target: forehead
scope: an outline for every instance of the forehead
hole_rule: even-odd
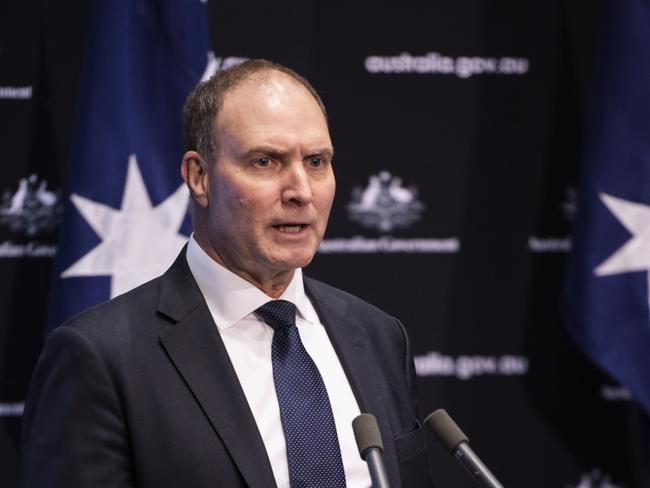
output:
[[[321,145],[326,138],[329,143],[329,133],[325,116],[312,94],[298,81],[281,72],[268,71],[254,74],[227,92],[215,124],[220,137],[224,135],[247,137],[276,135],[280,137],[296,136],[302,139],[314,139]]]

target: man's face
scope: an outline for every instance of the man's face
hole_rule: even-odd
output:
[[[282,73],[270,72],[262,79],[247,80],[227,93],[216,121],[217,140],[219,148],[215,163],[208,165],[208,198],[206,227],[210,244],[227,267],[238,274],[248,276],[259,282],[290,273],[296,268],[306,266],[314,256],[324,234],[335,191],[335,182],[332,166],[333,149],[324,115],[313,97],[304,87]]]

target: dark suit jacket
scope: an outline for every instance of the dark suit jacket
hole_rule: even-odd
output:
[[[182,253],[169,270],[161,277],[67,321],[49,336],[32,380],[23,422],[23,480],[26,487],[192,487],[275,487],[274,478],[261,437],[211,315]],[[417,420],[412,361],[404,329],[398,321],[356,297],[306,277],[305,287],[336,349],[362,411],[376,415],[385,446],[384,459],[392,487],[413,488],[427,486],[423,433]]]

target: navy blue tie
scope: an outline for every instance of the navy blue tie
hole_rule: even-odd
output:
[[[266,323],[274,329],[272,345],[272,359],[274,380],[280,409],[281,419],[286,441],[289,472],[291,488],[342,488],[346,486],[344,470],[332,411],[325,385],[316,366],[303,345],[295,322],[296,306],[286,300],[274,300],[257,309],[255,313]]]

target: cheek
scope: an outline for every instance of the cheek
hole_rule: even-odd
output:
[[[262,215],[272,213],[275,207],[279,204],[280,200],[281,191],[278,184],[271,182],[263,184],[254,184],[242,185],[233,196],[237,201],[240,208],[244,211],[249,213],[254,216]]]
[[[330,184],[324,185],[320,192],[317,204],[319,213],[324,217],[328,215],[332,206],[335,193],[335,185],[333,181]]]
[[[247,193],[246,188],[241,185],[232,175],[218,175],[215,179],[217,183],[212,192],[213,200],[216,204],[215,211],[223,213],[223,218],[231,220],[237,219],[237,215],[247,206]]]
[[[273,210],[273,205],[271,199],[265,199],[263,193],[257,192],[247,192],[238,194],[233,200],[235,207],[231,209],[233,214],[232,218],[235,220],[234,225],[239,226],[243,233],[251,233],[255,234],[263,231],[268,221]]]
[[[216,227],[215,232],[224,236],[228,235],[230,239],[236,238],[244,229],[243,222],[251,217],[245,215],[244,200],[236,189],[231,186],[223,184],[213,188],[211,193],[210,208],[211,220]]]

